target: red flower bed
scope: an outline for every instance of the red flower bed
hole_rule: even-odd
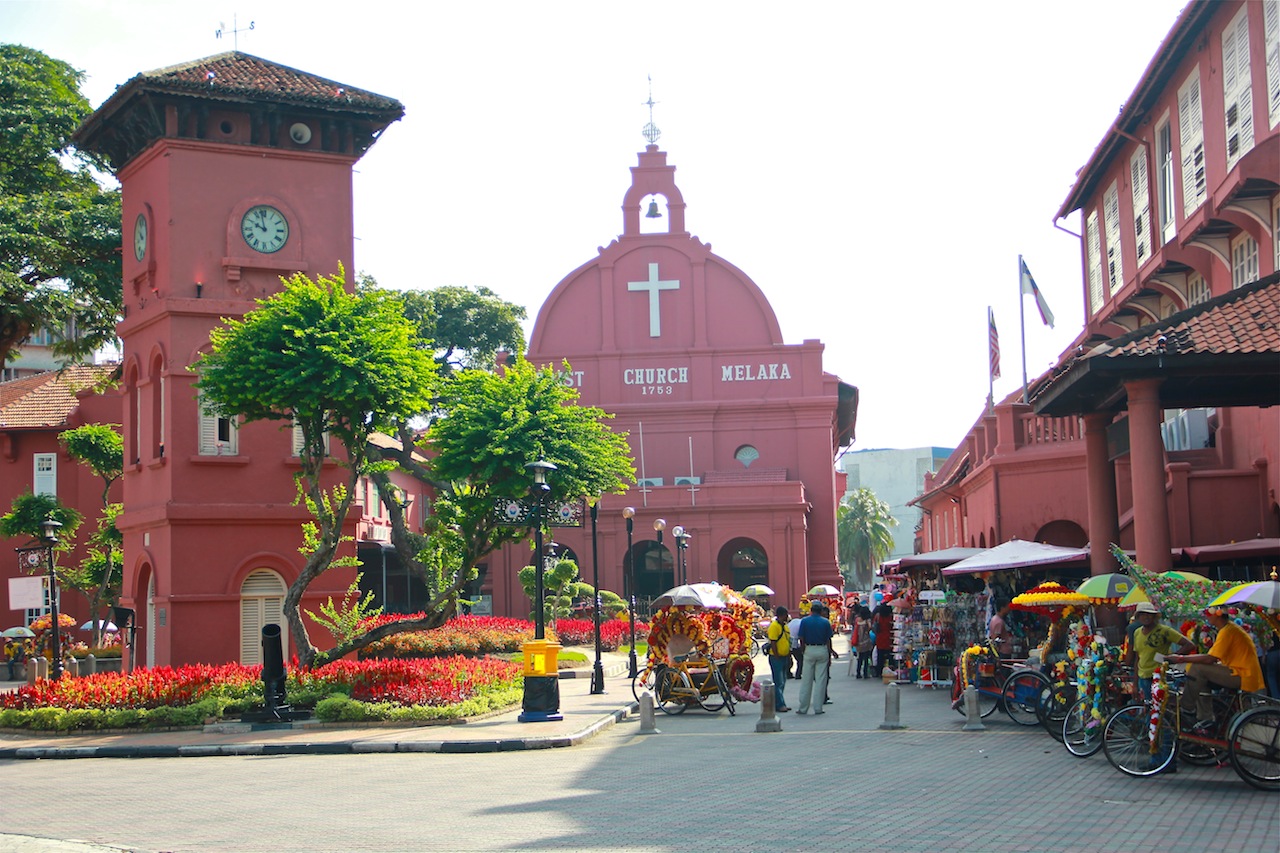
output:
[[[260,679],[260,667],[249,667],[237,664],[218,665],[191,665],[138,670],[130,674],[103,673],[81,678],[64,678],[58,681],[44,680],[4,695],[0,708],[27,709],[42,707],[110,709],[131,708],[136,709],[186,705],[198,701],[216,687],[229,686],[242,689]]]
[[[473,658],[456,656],[447,658],[388,660],[336,661],[318,670],[301,670],[297,675],[301,686],[314,689],[327,685],[345,685],[350,687],[352,699],[367,702],[392,702],[403,705],[451,705],[467,700],[484,688],[513,682],[521,673],[521,664],[492,658]]]
[[[594,645],[594,621],[589,619],[561,619],[555,621],[554,630],[561,645]],[[630,629],[628,621],[615,619],[602,620],[601,629],[601,645],[604,650],[613,651],[624,645],[628,645],[630,640]],[[648,635],[648,624],[641,622],[636,622],[636,643],[645,642]]]
[[[524,642],[533,638],[534,624],[526,620],[499,617],[457,616],[436,629],[407,632],[390,636],[367,647],[365,654],[380,657],[417,657],[438,655],[494,653],[519,651]],[[424,614],[385,615],[362,621],[361,626],[365,631],[385,624],[420,617]]]

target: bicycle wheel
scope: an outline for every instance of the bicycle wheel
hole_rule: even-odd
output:
[[[727,690],[722,691],[721,686],[723,679],[716,664],[709,662],[709,669],[705,677],[698,676],[700,683],[696,685],[698,702],[702,708],[710,712],[717,712],[726,706],[725,694]]]
[[[1036,670],[1022,670],[1011,675],[1005,682],[1002,694],[1004,708],[1009,717],[1016,723],[1023,726],[1035,726],[1040,724],[1040,708],[1045,705],[1052,690],[1052,684],[1046,676]]]
[[[721,671],[718,668],[715,672],[715,679],[717,687],[720,692],[723,701],[723,705],[729,712],[730,716],[736,715],[736,701],[733,696],[729,684]]]
[[[985,719],[993,714],[999,706],[1003,691],[1002,686],[997,676],[985,676],[979,675],[974,678],[973,686],[976,688],[980,717]],[[965,713],[964,708],[962,701],[962,713]]]
[[[1065,747],[1072,755],[1083,758],[1091,756],[1103,747],[1103,735],[1106,719],[1095,719],[1092,714],[1093,706],[1092,697],[1081,697],[1074,702],[1068,710],[1062,722],[1062,739]]]
[[[1061,736],[1063,725],[1068,711],[1079,697],[1076,685],[1071,683],[1064,683],[1054,686],[1050,694],[1038,710],[1039,721],[1051,735]]]
[[[661,711],[670,715],[676,715],[684,713],[689,707],[689,698],[695,691],[686,673],[680,670],[668,667],[657,670],[655,698]]]
[[[1103,750],[1109,762],[1115,767],[1128,775],[1142,777],[1154,775],[1165,769],[1173,760],[1176,732],[1176,725],[1172,715],[1166,711],[1161,717],[1158,732],[1158,747],[1153,753],[1149,736],[1150,722],[1150,711],[1145,704],[1136,704],[1120,709],[1108,721],[1103,732]]]
[[[1280,706],[1260,706],[1247,711],[1236,717],[1230,728],[1228,752],[1231,763],[1238,775],[1253,787],[1270,791],[1280,790]]]
[[[643,692],[656,692],[655,689],[657,682],[657,674],[666,668],[665,665],[660,665],[652,669],[639,669],[636,675],[631,682],[631,688],[634,697],[638,703]]]
[[[1227,763],[1229,750],[1209,744],[1192,741],[1180,741],[1178,755],[1180,759],[1197,766],[1216,766]],[[1217,722],[1212,731],[1201,733],[1206,736],[1223,741],[1227,741],[1226,725],[1221,721],[1229,721],[1235,712],[1231,700],[1224,695],[1213,695],[1211,701],[1213,712],[1213,719]]]

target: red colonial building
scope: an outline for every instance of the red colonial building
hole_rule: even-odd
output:
[[[852,442],[858,391],[822,369],[823,345],[815,339],[787,345],[764,292],[751,278],[686,230],[686,206],[665,153],[651,143],[640,155],[622,204],[623,234],[555,286],[538,313],[527,358],[535,364],[570,364],[564,380],[578,389],[582,401],[616,415],[609,425],[628,434],[639,483],[624,496],[606,495],[601,502],[595,543],[589,526],[554,530],[556,541],[576,558],[588,582],[598,566],[601,588],[637,595],[641,605],[679,582],[715,581],[741,589],[752,582],[770,585],[776,602],[793,604],[815,583],[841,584],[836,557],[835,509],[843,488],[833,467],[837,449]],[[527,616],[531,606],[515,575],[531,559],[528,546],[515,546],[491,557],[484,582],[497,614]],[[630,555],[623,509],[635,508]]]
[[[916,547],[923,553],[955,545],[987,547],[1015,538],[1089,548],[1093,573],[1111,571],[1110,542],[1135,551],[1138,562],[1158,572],[1185,558],[1208,564],[1238,563],[1238,573],[1280,556],[1280,274],[1280,3],[1192,2],[1183,10],[1116,120],[1080,172],[1057,217],[1081,213],[1082,300],[1087,324],[1054,369],[1031,385],[1029,406],[1013,395],[982,416],[916,502],[925,512]]]

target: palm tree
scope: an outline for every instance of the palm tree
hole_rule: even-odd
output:
[[[889,505],[876,497],[873,491],[867,488],[861,488],[842,498],[837,510],[837,537],[839,561],[847,579],[861,589],[870,588],[876,566],[892,552],[895,544],[892,529],[899,522],[891,516]]]

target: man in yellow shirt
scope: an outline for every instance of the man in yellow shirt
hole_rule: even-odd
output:
[[[1183,695],[1183,715],[1194,702],[1200,727],[1212,723],[1212,700],[1205,694],[1210,684],[1250,692],[1263,690],[1264,683],[1256,647],[1247,634],[1231,620],[1229,610],[1223,607],[1210,607],[1203,612],[1217,632],[1215,642],[1207,654],[1193,654],[1171,655],[1166,658],[1173,663],[1191,663]]]

